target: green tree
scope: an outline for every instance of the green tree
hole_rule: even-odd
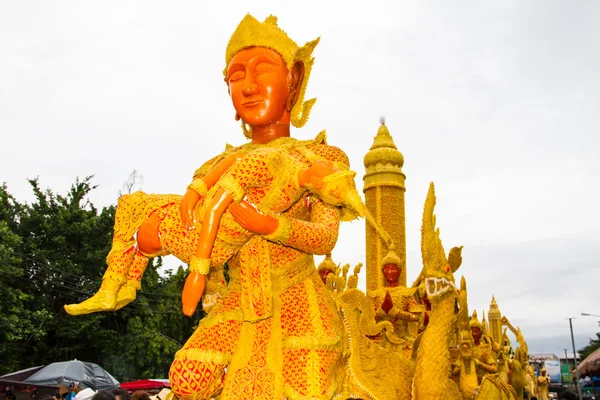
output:
[[[0,221],[0,300],[0,315],[2,319],[2,329],[0,329],[0,358],[2,362],[0,366],[0,374],[6,373],[19,367],[21,359],[25,356],[24,352],[25,348],[19,344],[42,340],[45,332],[37,327],[42,322],[50,315],[44,310],[32,310],[30,306],[33,296],[24,292],[19,286],[19,280],[23,279],[23,272],[20,266],[21,260],[15,256],[15,250],[20,244],[20,237],[11,232],[6,221]]]
[[[109,251],[112,238],[115,207],[111,206],[99,210],[86,199],[94,187],[89,177],[75,182],[65,196],[56,194],[49,190],[42,190],[37,180],[30,181],[36,199],[30,204],[20,204],[9,194],[5,185],[0,186],[0,294],[3,300],[0,307],[0,318],[4,323],[0,336],[1,373],[37,365],[76,358],[99,363],[119,379],[166,377],[174,354],[191,334],[201,315],[200,310],[193,319],[185,317],[180,311],[180,294],[187,273],[181,268],[174,273],[161,276],[158,272],[162,262],[150,263],[142,282],[142,289],[136,301],[116,312],[94,314],[74,317],[66,314],[63,308],[65,304],[79,302],[91,296],[99,287],[105,268],[105,258]]]
[[[600,348],[600,333],[596,333],[596,339],[591,339],[590,337],[590,341],[588,345],[578,350],[579,355],[581,360],[585,359],[588,356],[596,350]]]

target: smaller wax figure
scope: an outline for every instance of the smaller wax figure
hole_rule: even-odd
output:
[[[542,368],[540,372],[540,376],[537,377],[537,396],[539,400],[549,400],[549,390],[550,378],[546,375],[547,373],[546,368]]]
[[[469,324],[474,342],[474,353],[478,384],[480,384],[485,374],[496,374],[498,370],[497,363],[497,354],[493,351],[491,342],[489,338],[483,334],[483,327],[477,316],[477,312],[474,310]]]
[[[394,335],[401,337],[408,338],[409,334],[408,329],[408,322],[419,322],[419,313],[424,312],[424,307],[417,302],[415,298],[417,289],[402,287],[399,282],[399,278],[401,274],[401,269],[402,261],[393,250],[390,250],[382,261],[383,266],[382,270],[385,281],[385,292],[383,299],[376,311],[376,321],[389,320],[394,326]]]
[[[411,357],[414,338],[409,332],[409,323],[418,323],[425,308],[416,300],[417,288],[408,288],[400,285],[399,280],[402,262],[393,249],[382,259],[382,271],[385,286],[370,293],[369,294],[375,313],[374,317],[377,324],[385,322],[389,323],[392,329],[385,328],[377,335],[370,338],[385,348],[390,348],[407,358]]]

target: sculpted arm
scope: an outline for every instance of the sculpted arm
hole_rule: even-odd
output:
[[[214,186],[217,182],[240,157],[241,156],[236,153],[230,155],[219,161],[219,158],[211,160],[195,172],[193,181],[188,187],[180,205],[180,213],[185,226],[189,228],[193,226],[194,218],[194,209],[200,198],[205,195],[207,190]],[[210,165],[210,169],[206,168]]]
[[[306,221],[295,219],[282,215],[277,218],[278,226],[274,233],[263,236],[265,239],[285,245],[307,253],[323,255],[331,252],[336,244],[338,235],[340,219],[340,212],[339,208],[326,205],[321,201],[313,197],[311,206],[310,221]]]
[[[311,202],[310,221],[307,221],[291,218],[283,214],[276,216],[261,214],[251,205],[243,201],[239,204],[233,204],[228,208],[235,220],[243,227],[248,230],[262,235],[267,240],[285,245],[307,253],[316,254],[328,254],[333,248],[337,240],[341,212],[339,208],[327,205],[313,196]],[[330,161],[348,163],[346,155],[339,149],[328,146],[321,146],[317,148],[322,152],[326,152],[322,156]],[[300,185],[304,187],[307,183],[303,181],[310,178],[301,173],[298,175]]]
[[[265,239],[280,243],[308,253],[323,255],[331,252],[335,246],[337,240],[341,215],[341,210],[337,207],[327,205],[313,196],[311,199],[311,210],[310,221],[305,221],[296,219],[288,218],[284,215],[278,218],[278,227],[276,231],[269,235],[264,235]],[[341,163],[349,167],[349,161],[347,155],[337,147],[325,145],[320,145],[310,149],[317,155],[329,161]]]
[[[475,358],[475,363],[477,367],[484,370],[489,373],[496,373],[498,369],[497,367],[497,363],[493,357],[489,357],[486,361],[486,363],[484,363],[476,359]]]
[[[410,312],[404,311],[399,311],[397,315],[397,317],[403,320],[408,321],[415,322],[419,321],[419,316]]]

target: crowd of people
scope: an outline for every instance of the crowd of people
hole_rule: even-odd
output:
[[[98,390],[96,391],[90,388],[83,389],[75,384],[68,387],[62,385],[56,393],[44,396],[39,400],[167,400],[166,396],[171,390],[166,389],[155,395],[151,395],[149,392],[142,390],[135,391],[130,395],[128,391],[120,387],[116,387],[111,390]]]

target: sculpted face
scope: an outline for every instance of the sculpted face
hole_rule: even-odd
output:
[[[473,340],[477,343],[480,341],[481,337],[481,329],[477,327],[476,327],[471,328],[471,329]]]
[[[384,264],[383,269],[383,274],[385,278],[387,283],[390,284],[397,283],[400,276],[400,269],[397,265],[392,263],[387,263],[389,264]]]
[[[334,272],[329,269],[325,268],[324,268],[320,270],[319,269],[319,274],[324,284],[328,283],[327,282],[327,276],[332,273]]]
[[[285,62],[281,56],[273,50],[261,47],[252,47],[240,51],[233,57],[228,67],[226,80],[232,101],[238,115],[250,126],[268,126],[280,121],[286,112],[286,101],[289,92],[288,75],[288,70]]]

